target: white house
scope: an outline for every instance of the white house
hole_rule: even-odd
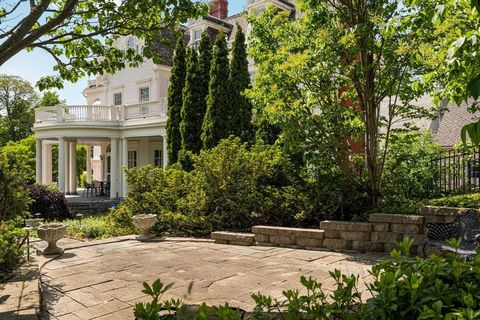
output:
[[[36,137],[36,182],[48,184],[52,183],[52,145],[58,145],[58,186],[65,194],[77,194],[76,170],[76,145],[83,145],[87,147],[87,183],[96,180],[110,186],[110,198],[124,197],[127,190],[126,178],[122,167],[130,168],[151,164],[158,167],[165,167],[168,163],[166,147],[166,124],[167,94],[173,49],[164,45],[159,44],[154,47],[163,58],[161,65],[147,61],[137,68],[127,68],[112,75],[106,74],[89,81],[84,93],[87,105],[64,105],[37,109],[34,130]],[[228,16],[228,0],[211,0],[210,15],[188,23],[184,37],[190,46],[196,46],[203,32],[208,32],[213,39],[221,30],[227,35],[230,46],[233,41],[238,23],[248,33],[248,24],[242,15]],[[269,5],[274,5],[283,10],[290,10],[295,16],[295,5],[289,0],[246,0],[245,9],[260,13]],[[144,44],[133,37],[124,37],[117,40],[114,45],[140,49]],[[251,65],[251,75],[255,71]]]

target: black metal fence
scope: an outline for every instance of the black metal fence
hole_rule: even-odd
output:
[[[467,150],[459,151],[451,150],[447,152],[441,157],[432,160],[431,164],[435,174],[434,188],[433,193],[437,195],[443,194],[460,193],[464,193],[476,191],[480,191],[480,147],[472,147]]]

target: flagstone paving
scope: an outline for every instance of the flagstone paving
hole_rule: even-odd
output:
[[[173,289],[166,294],[165,298],[179,298],[188,304],[199,304],[203,302],[212,305],[228,303],[242,308],[248,311],[253,309],[253,300],[249,297],[253,293],[260,292],[278,298],[282,296],[282,290],[300,288],[299,280],[302,275],[311,276],[324,283],[324,288],[331,291],[334,287],[334,281],[330,277],[328,272],[338,268],[345,273],[359,275],[362,282],[369,282],[368,271],[372,265],[384,257],[378,254],[346,254],[322,251],[310,251],[294,249],[256,246],[248,247],[215,244],[209,240],[171,239],[154,242],[141,242],[131,240],[87,246],[67,250],[63,255],[45,264],[42,269],[42,287],[45,310],[43,319],[132,319],[134,303],[150,301],[141,291],[143,281],[150,283],[157,279],[161,279],[165,283],[175,282]],[[365,290],[365,284],[359,288]]]

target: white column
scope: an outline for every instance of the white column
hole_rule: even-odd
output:
[[[53,145],[44,143],[42,147],[42,183],[48,185],[52,183],[52,171],[53,173],[52,166],[52,146]]]
[[[42,140],[40,139],[36,139],[36,183],[42,183],[42,162],[43,158],[42,153]]]
[[[125,199],[128,189],[127,180],[127,176],[125,171],[128,167],[128,139],[123,137],[122,142],[122,186],[123,184],[122,191],[122,197],[124,197]]]
[[[71,145],[69,141],[66,141],[65,144],[65,163],[64,167],[65,175],[65,192],[66,194],[70,194],[70,148]]]
[[[76,194],[77,192],[77,183],[76,179],[77,175],[76,173],[77,169],[76,154],[76,142],[71,142],[70,145],[70,157],[69,155],[70,165],[69,167],[70,171],[70,175],[69,179],[70,185],[70,193],[72,194]]]
[[[117,198],[119,178],[118,180],[118,166],[119,162],[118,151],[118,138],[112,138],[111,141],[111,162],[110,187],[111,185],[110,194],[110,198]]]
[[[66,187],[65,180],[65,171],[66,173],[65,167],[66,143],[64,139],[65,138],[59,138],[58,141],[59,142],[58,147],[58,181],[57,181],[60,191],[65,193],[66,192],[65,185]]]
[[[86,182],[88,183],[92,183],[92,170],[91,159],[91,151],[92,147],[88,145],[86,147]]]
[[[163,137],[162,135],[163,145],[163,167],[166,168],[168,164],[168,158],[167,141],[167,137],[165,134]]]

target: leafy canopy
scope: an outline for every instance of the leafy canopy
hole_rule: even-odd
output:
[[[56,62],[54,69],[59,73],[58,77],[44,77],[40,83],[40,88],[55,86],[61,88],[64,80],[75,81],[86,75],[112,73],[128,65],[136,66],[145,58],[156,58],[155,54],[150,48],[150,44],[162,39],[161,35],[168,31],[177,29],[178,24],[205,13],[206,7],[204,3],[188,0],[126,0],[122,1],[110,0],[12,0],[0,4],[0,66],[23,50],[41,49],[51,55]],[[133,48],[126,49],[112,46],[118,37],[128,35],[143,40],[145,45],[138,51]]]

